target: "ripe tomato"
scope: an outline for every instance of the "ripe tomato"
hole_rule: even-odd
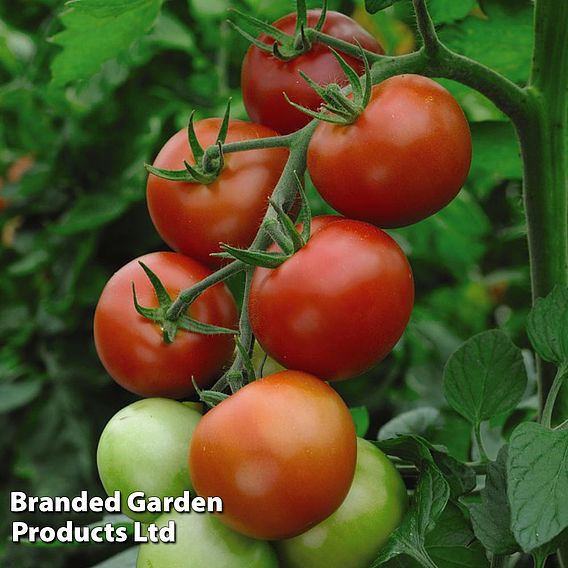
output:
[[[383,452],[366,440],[358,439],[357,448],[357,463],[353,483],[346,498],[340,507],[328,518],[308,531],[294,538],[281,541],[276,544],[282,568],[368,568],[393,532],[401,522],[407,506],[407,495],[405,486],[399,473]]]
[[[321,86],[334,82],[343,86],[349,83],[339,64],[327,46],[315,43],[310,51],[289,61],[283,61],[251,44],[243,61],[241,81],[244,104],[248,113],[252,120],[271,127],[281,133],[290,133],[306,125],[312,119],[305,114],[291,106],[286,100],[283,93],[287,94],[291,101],[316,111],[322,101],[320,97],[299,74],[300,69]],[[375,39],[356,22],[347,16],[337,12],[328,11],[322,31],[327,34],[354,44],[358,41],[364,49],[377,53],[383,53],[382,49]],[[288,34],[294,34],[296,22],[296,13],[292,13],[274,22],[274,26]],[[360,60],[339,52],[349,65],[353,67],[360,76],[365,68]],[[320,10],[308,10],[308,26],[315,27],[320,15]],[[270,45],[274,42],[265,35],[260,35],[259,40]]]
[[[140,546],[136,568],[186,568],[207,566],[207,568],[279,568],[275,553],[268,543],[254,540],[233,531],[220,523],[214,514],[180,513],[163,514],[156,523],[160,527],[166,527],[171,520],[176,524],[176,543],[147,543]]]
[[[275,148],[232,153],[225,155],[225,166],[219,177],[210,185],[169,181],[150,174],[147,185],[147,201],[150,215],[159,234],[170,247],[209,266],[220,266],[221,260],[208,255],[220,251],[219,242],[246,249],[254,238],[268,205],[268,200],[283,170],[288,154],[288,149]],[[191,164],[196,164],[188,141],[187,130],[183,129],[174,135],[164,146],[153,163],[155,167],[174,170],[184,169],[184,160]],[[226,142],[234,142],[258,138],[276,136],[277,133],[264,126],[231,119]],[[221,123],[219,118],[201,120],[195,124],[196,135],[203,148],[215,144]]]
[[[318,126],[310,143],[308,154],[308,168],[314,184],[323,198],[338,211],[349,217],[370,222],[382,227],[398,227],[414,223],[431,215],[445,206],[455,197],[466,180],[471,162],[471,137],[467,121],[459,105],[449,92],[431,79],[415,75],[401,75],[386,80],[373,88],[371,102],[355,123],[345,126],[321,122]]]
[[[163,498],[167,496],[181,496],[185,490],[192,489],[187,466],[187,454],[192,433],[202,416],[198,411],[178,402],[167,399],[151,398],[138,401],[124,408],[114,415],[107,424],[100,438],[97,451],[97,463],[100,479],[108,495],[117,490],[121,492],[123,513],[138,521],[150,522],[158,517],[159,513],[131,511],[126,504],[127,496],[136,491],[143,491],[146,495]]]
[[[249,304],[250,321],[254,333],[264,350],[285,367],[309,372],[328,380],[342,380],[362,373],[387,355],[402,335],[411,314],[414,293],[411,269],[403,252],[391,237],[379,229],[366,223],[329,216],[314,219],[311,238],[305,246],[275,270],[260,268],[255,271],[252,283]]]
[[[137,262],[142,261],[159,277],[173,299],[181,290],[194,284],[210,274],[209,270],[197,262],[180,254],[168,252],[156,252],[141,257],[130,262],[113,275],[102,292],[95,312],[94,327],[95,344],[99,356],[108,373],[123,387],[142,396],[161,396],[171,398],[182,398],[194,393],[191,377],[202,387],[209,386],[232,356],[234,345],[233,339],[226,335],[203,335],[180,330],[172,344],[165,344],[160,326],[138,314],[133,303],[132,286],[134,282],[139,303],[145,307],[158,307],[158,302],[154,290],[148,278]],[[189,308],[189,315],[198,321],[229,328],[235,326],[237,315],[234,300],[224,285],[216,285],[203,293]]]
[[[337,393],[329,385],[315,377],[299,371],[283,371],[250,383],[207,413],[195,429],[190,448],[189,468],[193,484],[198,494],[206,497],[221,496],[225,508],[219,519],[232,528],[246,535],[263,539],[276,539],[294,536],[303,532],[327,517],[342,503],[352,482],[356,458],[356,435],[349,411]]]

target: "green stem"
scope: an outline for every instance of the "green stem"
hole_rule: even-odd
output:
[[[474,431],[480,457],[482,463],[485,463],[489,461],[484,445],[481,433],[481,424],[479,423],[475,425]]]
[[[547,396],[541,419],[541,424],[549,428],[551,427],[554,407],[562,386],[563,386],[568,375],[568,369],[564,368],[560,368],[557,372]]]
[[[438,568],[436,564],[433,561],[428,553],[424,547],[419,547],[421,548],[415,551],[415,559],[426,568]]]
[[[527,221],[533,300],[546,295],[557,285],[568,286],[568,191],[567,150],[568,60],[565,53],[565,47],[568,43],[568,3],[555,0],[537,0],[535,8],[535,43],[532,72],[528,89],[531,105],[530,120],[517,126],[524,162],[524,198]],[[555,370],[551,365],[538,361],[538,369],[540,402],[543,407],[554,382]],[[561,392],[558,408],[560,418],[568,418],[568,387]]]
[[[224,144],[222,150],[224,154],[243,151],[261,149],[284,147],[290,147],[295,139],[297,133],[287,135],[253,139]]]

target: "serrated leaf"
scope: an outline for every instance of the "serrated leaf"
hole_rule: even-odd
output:
[[[464,343],[449,359],[444,370],[444,395],[451,406],[474,425],[502,413],[513,410],[522,398],[526,388],[527,377],[521,351],[511,341],[503,331],[493,330],[476,335]]]
[[[508,495],[511,507],[511,527],[515,538],[524,551],[528,552],[548,542],[562,532],[568,525],[568,431],[554,431],[535,423],[524,423],[515,429],[510,439],[507,467],[508,485]]]
[[[421,407],[403,413],[397,416],[382,426],[379,431],[378,436],[378,440],[385,440],[391,438],[395,438],[399,436],[413,434],[426,436],[429,431],[441,422],[441,414],[438,409],[430,407]]]
[[[370,419],[368,410],[364,405],[359,407],[352,407],[349,409],[353,419],[356,429],[356,433],[358,437],[363,437],[367,434],[369,427],[370,423]]]
[[[439,33],[441,41],[457,52],[480,62],[503,74],[513,81],[521,83],[527,83],[532,55],[533,37],[533,19],[534,7],[529,0],[485,0],[482,6],[486,16],[472,15],[458,23],[441,29]]]
[[[105,62],[116,57],[127,50],[132,44],[150,30],[160,11],[162,0],[75,0],[67,4],[68,8],[59,16],[65,29],[53,37],[53,42],[62,47],[63,51],[56,55],[51,66],[54,84],[63,86],[73,81],[88,79],[97,73]]]
[[[533,347],[542,358],[559,366],[568,363],[568,289],[557,287],[545,298],[538,298],[529,315],[527,327],[527,331]]]
[[[496,461],[488,464],[485,486],[481,491],[481,503],[474,503],[469,506],[469,510],[475,535],[488,550],[494,554],[501,555],[509,555],[519,551],[519,547],[510,529],[511,515],[507,492],[507,463],[508,451],[507,447],[503,447],[499,453]]]

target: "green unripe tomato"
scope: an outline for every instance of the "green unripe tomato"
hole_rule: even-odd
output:
[[[158,398],[148,398],[134,403],[124,408],[112,417],[106,426],[99,441],[97,453],[97,463],[99,475],[106,492],[111,496],[116,489],[121,492],[123,513],[135,520],[147,523],[156,519],[161,514],[152,512],[136,513],[127,508],[126,501],[129,495],[136,491],[143,491],[147,497],[181,496],[185,490],[192,489],[187,464],[189,445],[194,430],[202,415],[193,408],[173,400]]]
[[[145,543],[140,546],[136,568],[187,568],[191,567],[224,568],[279,568],[275,552],[267,542],[252,539],[236,532],[219,522],[213,514],[184,513],[173,512],[162,515],[156,523],[159,527],[167,526],[168,522],[174,520],[176,528],[176,543]]]
[[[348,495],[342,504],[330,517],[306,532],[296,537],[278,542],[276,546],[283,568],[368,568],[388,539],[390,535],[401,522],[407,506],[407,492],[401,476],[385,454],[368,441],[358,438],[357,443],[357,461],[354,479]]]

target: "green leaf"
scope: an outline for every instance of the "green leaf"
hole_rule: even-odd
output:
[[[405,516],[401,524],[392,534],[388,542],[381,550],[379,555],[371,567],[375,568],[388,561],[404,554],[420,562],[427,553],[425,549],[426,534],[434,528],[448,501],[449,495],[449,486],[439,470],[434,465],[429,465],[423,472],[420,478],[413,497],[412,506]]]
[[[425,436],[430,430],[441,422],[441,414],[438,409],[430,407],[420,407],[400,414],[388,422],[380,428],[378,435],[378,440],[385,440],[391,438],[395,438],[399,436],[413,434]]]
[[[499,330],[493,330],[476,335],[464,343],[449,359],[444,370],[444,395],[451,406],[475,426],[499,414],[513,410],[521,399],[526,389],[527,377],[521,351],[510,340],[505,333]]]
[[[507,446],[500,450],[496,461],[488,464],[485,486],[481,493],[481,503],[475,503],[468,506],[475,534],[484,546],[491,552],[498,555],[509,555],[519,551],[519,547],[510,529],[511,519],[510,507],[507,494]]]
[[[0,414],[6,413],[26,405],[36,398],[41,391],[42,385],[42,381],[38,379],[25,380],[27,381],[6,382],[0,383]]]
[[[100,193],[92,195],[84,195],[78,198],[75,203],[66,213],[58,225],[54,226],[53,231],[60,235],[71,235],[90,230],[105,225],[121,216],[126,209],[127,203],[121,199],[120,195],[112,195]]]
[[[372,14],[391,6],[397,2],[399,2],[402,0],[365,0],[365,7],[367,11]]]
[[[544,360],[552,362],[559,366],[568,363],[568,289],[557,287],[545,298],[538,298],[529,315],[527,327],[527,331],[532,344],[536,351]]]
[[[369,428],[370,422],[370,418],[368,410],[364,405],[359,407],[352,407],[349,409],[351,413],[354,423],[355,423],[356,433],[358,437],[364,437],[367,433]]]
[[[535,423],[524,423],[515,429],[510,439],[507,467],[509,501],[511,506],[511,527],[515,538],[524,551],[528,552],[547,543],[563,531],[568,525],[568,431],[553,431]]]
[[[427,4],[429,12],[435,24],[451,23],[464,18],[469,14],[476,4],[476,0],[428,0]]]
[[[524,84],[528,81],[533,43],[533,17],[534,7],[530,0],[485,0],[482,5],[486,18],[473,14],[459,23],[442,28],[439,34],[442,42],[459,53],[476,60],[503,74],[513,81]]]
[[[468,187],[473,187],[477,195],[482,197],[486,195],[500,183],[504,180],[520,180],[522,176],[522,162],[520,154],[520,148],[512,125],[508,122],[487,121],[470,125],[473,143],[472,163],[468,180]]]
[[[134,42],[142,37],[150,30],[160,11],[162,0],[75,0],[67,4],[68,8],[59,16],[65,29],[54,36],[53,42],[64,48],[54,59],[51,66],[54,84],[63,86],[73,81],[88,79],[97,73],[105,62],[116,57],[127,50]]]

